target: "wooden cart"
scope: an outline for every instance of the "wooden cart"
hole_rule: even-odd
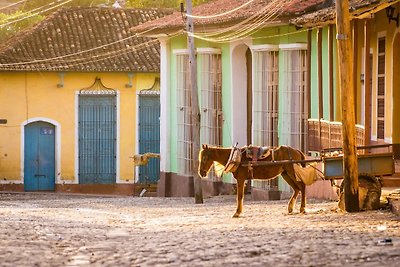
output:
[[[372,176],[378,177],[391,175],[395,172],[394,161],[394,155],[392,151],[389,152],[385,152],[365,154],[360,154],[357,156],[358,160],[358,170],[359,176],[363,175]],[[323,151],[321,158],[323,162],[324,166],[324,173],[325,179],[340,179],[344,177],[343,168],[343,155],[335,156],[325,156],[331,151],[335,151],[335,148],[331,148]],[[391,145],[381,145],[377,146],[369,146],[357,147],[358,151],[375,149],[378,148],[385,148],[387,147],[389,151]]]

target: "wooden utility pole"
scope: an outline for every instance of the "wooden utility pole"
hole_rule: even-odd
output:
[[[186,28],[188,35],[187,39],[188,43],[189,57],[189,68],[190,78],[191,92],[192,134],[193,132],[192,139],[193,143],[192,152],[193,165],[192,166],[192,174],[194,182],[194,191],[195,203],[199,204],[203,203],[203,199],[201,179],[198,173],[199,160],[198,156],[200,149],[200,114],[198,100],[197,77],[197,64],[195,50],[193,32],[194,34],[193,20],[191,16],[192,12],[192,0],[186,0],[186,14],[190,16],[186,16]]]
[[[353,57],[350,22],[349,5],[348,0],[336,0],[336,14],[337,38],[340,85],[341,91],[342,119],[343,155],[344,183],[345,205],[346,211],[351,212],[359,211],[358,184],[358,167],[356,145],[355,112],[354,102],[353,77],[352,63]]]

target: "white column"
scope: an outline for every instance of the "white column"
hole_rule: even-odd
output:
[[[170,109],[169,105],[170,93],[170,63],[168,54],[170,49],[168,41],[164,39],[160,39],[161,50],[160,51],[160,102],[161,106],[160,115],[160,169],[161,172],[165,172],[169,171],[170,161],[170,131],[170,127],[169,123],[171,120],[169,119],[170,113],[169,115]]]

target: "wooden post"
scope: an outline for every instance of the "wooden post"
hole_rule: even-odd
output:
[[[358,184],[358,166],[356,150],[356,140],[355,117],[354,103],[353,76],[352,65],[353,56],[351,36],[351,32],[348,0],[336,0],[336,11],[337,15],[336,19],[337,31],[338,57],[339,69],[339,79],[341,91],[342,119],[343,154],[344,182],[345,206],[346,211],[351,212],[359,211]]]
[[[200,115],[198,99],[197,78],[197,64],[195,50],[193,32],[194,34],[193,20],[191,16],[192,12],[192,0],[186,0],[186,14],[190,16],[186,17],[187,21],[186,28],[188,35],[187,40],[188,44],[189,56],[189,71],[190,75],[191,95],[191,102],[192,124],[192,140],[193,144],[192,151],[192,157],[193,161],[192,170],[192,174],[194,182],[194,191],[195,203],[199,204],[203,203],[203,199],[201,179],[198,173],[199,160],[198,156],[200,149]]]

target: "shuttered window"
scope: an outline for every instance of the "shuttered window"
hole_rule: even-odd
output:
[[[253,94],[253,121],[252,144],[260,146],[278,146],[278,93],[279,75],[278,52],[279,54],[278,46],[262,45],[260,46],[252,46],[253,72],[253,84],[252,88]],[[274,180],[262,181],[253,180],[252,185],[253,187],[267,190],[278,189],[278,182],[275,178]]]
[[[211,52],[205,53],[197,52],[197,59],[200,69],[198,80],[198,86],[201,93],[201,101],[200,105],[201,113],[201,141],[199,142],[218,146],[222,145],[222,87],[221,54],[216,50],[211,50]]]
[[[176,79],[177,85],[177,121],[177,153],[178,173],[182,175],[190,175],[192,170],[193,160],[192,156],[193,152],[193,140],[191,108],[191,92],[189,74],[189,61],[187,53],[176,54],[177,70],[177,75]]]
[[[222,145],[222,71],[221,54],[220,50],[214,49],[199,49],[197,53],[198,75],[198,87],[199,93],[201,122],[200,127],[200,143],[219,146]],[[189,64],[188,53],[176,53],[177,67],[177,110],[178,116],[177,129],[178,151],[177,155],[178,165],[178,173],[182,175],[190,175],[192,170],[193,160],[192,156],[193,150],[192,113],[191,92],[189,72]],[[212,174],[209,178],[216,179]]]
[[[223,119],[222,115],[222,74],[221,55],[220,50],[214,49],[199,49],[197,53],[197,60],[199,68],[198,87],[201,95],[200,100],[200,113],[201,117],[200,138],[200,143],[218,146],[222,146],[222,123]],[[208,178],[215,181],[222,179],[211,173],[209,173]]]
[[[278,82],[278,47],[264,47],[253,49],[253,131],[252,143],[255,145],[266,146],[278,146]]]
[[[385,55],[385,48],[386,42],[385,37],[378,38],[378,59],[377,63],[378,73],[377,81],[378,79],[377,88],[377,139],[384,139],[385,125],[384,119],[385,117],[385,60],[386,62]]]
[[[308,112],[308,106],[306,94],[306,82],[307,72],[306,59],[307,53],[306,46],[298,45],[291,47],[282,47],[280,54],[283,58],[283,72],[279,74],[284,77],[280,88],[283,101],[281,101],[283,106],[282,110],[281,127],[281,139],[280,144],[289,145],[300,150],[305,151],[307,146],[306,139]]]

